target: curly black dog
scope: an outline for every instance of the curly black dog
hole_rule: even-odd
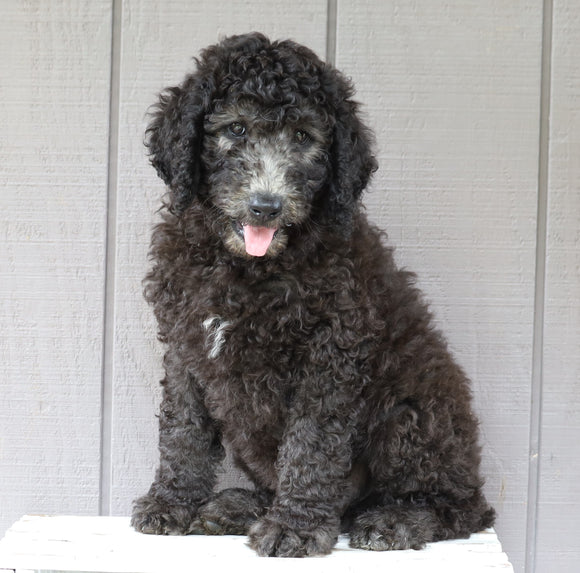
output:
[[[154,307],[162,340],[167,346],[160,418],[160,465],[149,493],[135,502],[132,524],[139,531],[156,534],[248,534],[251,546],[262,556],[305,556],[330,553],[340,531],[349,533],[352,547],[374,550],[421,548],[428,542],[465,536],[492,525],[495,515],[482,494],[477,422],[472,411],[468,379],[451,357],[409,272],[398,269],[378,230],[368,224],[359,199],[377,165],[372,153],[373,136],[360,120],[350,81],[308,49],[290,41],[272,42],[258,33],[231,37],[203,51],[193,74],[161,95],[148,129],[147,142],[153,164],[169,189],[160,224],[154,230],[151,253],[154,266],[145,281],[146,298]],[[223,442],[229,444],[236,462],[255,484],[255,490],[231,489],[215,493],[216,469],[224,456]]]

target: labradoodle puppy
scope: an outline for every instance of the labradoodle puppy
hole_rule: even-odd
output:
[[[330,553],[340,531],[349,532],[352,547],[376,550],[419,548],[432,541],[462,537],[492,525],[495,515],[482,494],[477,422],[471,409],[469,381],[450,355],[409,272],[398,269],[378,230],[368,223],[359,199],[375,168],[370,131],[362,124],[349,80],[306,48],[290,41],[274,42],[259,34],[231,37],[202,51],[195,73],[161,95],[148,130],[147,142],[153,165],[170,190],[150,247],[153,266],[145,281],[146,298],[154,307],[162,340],[167,346],[160,418],[160,464],[149,493],[135,502],[132,524],[139,531],[155,534],[248,534],[251,547],[264,556],[305,556]],[[224,456],[223,442],[230,447],[236,462],[255,484],[255,489],[214,492],[216,469]]]

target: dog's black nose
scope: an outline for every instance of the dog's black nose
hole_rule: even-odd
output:
[[[280,213],[282,206],[282,202],[280,198],[273,195],[265,194],[256,194],[250,198],[249,209],[254,216],[264,221],[275,219]]]

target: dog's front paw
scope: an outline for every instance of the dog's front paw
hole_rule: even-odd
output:
[[[251,525],[266,512],[267,506],[271,500],[271,495],[261,491],[252,491],[239,488],[225,489],[212,496],[199,507],[196,518],[192,525],[192,533],[196,533],[212,535],[246,535]]]
[[[133,512],[131,522],[132,527],[138,531],[146,534],[169,535],[185,535],[189,533],[196,514],[196,509],[195,505],[189,504],[173,504],[149,495],[145,495],[134,502]]]
[[[269,518],[265,517],[254,524],[250,530],[249,535],[250,546],[261,556],[276,557],[299,557],[329,554],[337,541],[338,531],[337,527],[325,525],[312,529],[304,530],[279,523]]]

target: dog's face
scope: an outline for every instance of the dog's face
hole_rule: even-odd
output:
[[[221,234],[225,245],[232,253],[247,257],[276,256],[286,248],[290,229],[308,224],[314,199],[321,191],[329,176],[329,150],[331,134],[329,125],[321,121],[319,112],[305,105],[297,109],[293,106],[273,112],[254,101],[244,100],[223,105],[205,118],[202,168],[207,199],[222,215]]]
[[[291,41],[271,42],[259,33],[229,38],[203,51],[196,72],[186,77],[184,83],[162,93],[147,134],[152,163],[170,190],[168,209],[180,217],[196,201],[208,208],[207,217],[212,219],[211,228],[219,235],[228,251],[243,257],[275,257],[292,245],[292,237],[315,228],[334,228],[342,234],[347,233],[359,198],[376,166],[371,150],[372,136],[359,119],[357,104],[350,99],[354,91],[349,81],[336,70],[324,63],[310,50]]]

